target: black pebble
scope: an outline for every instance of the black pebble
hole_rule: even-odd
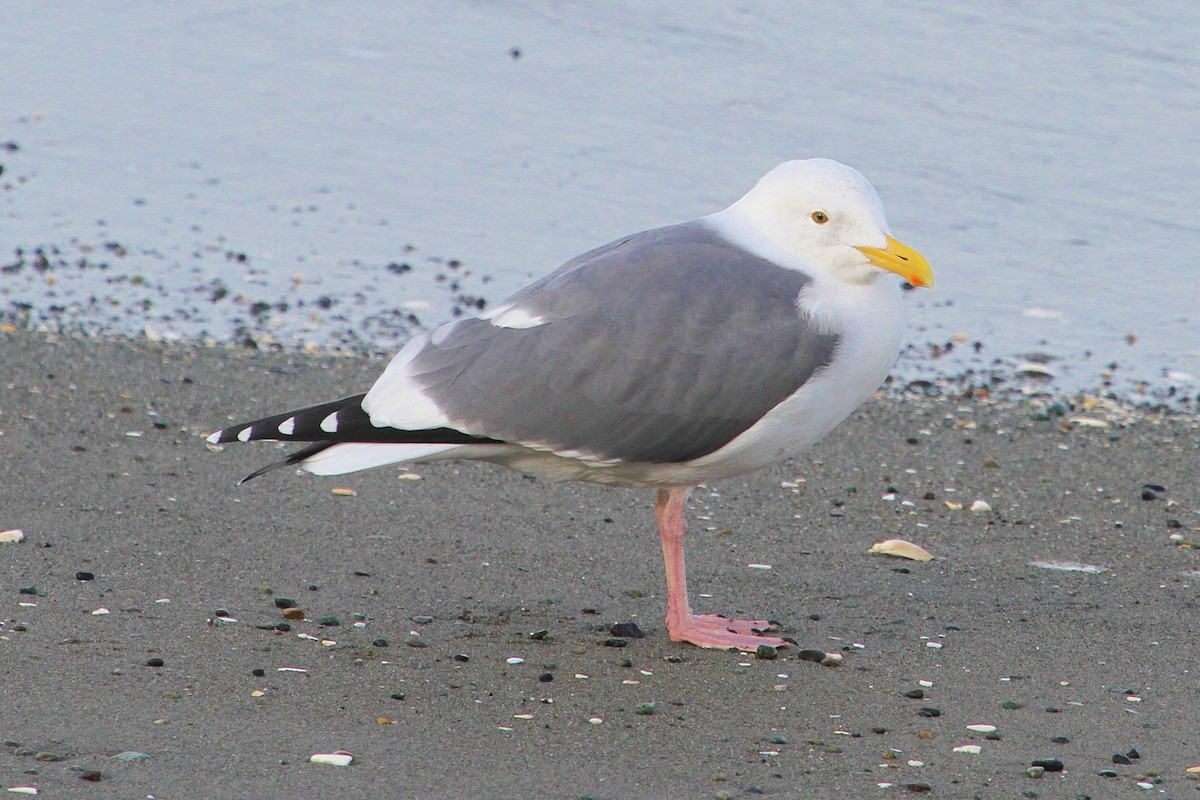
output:
[[[1118,753],[1112,756],[1112,763],[1120,765],[1131,765],[1132,761],[1129,757],[1123,754]]]
[[[1045,710],[1046,713],[1061,713],[1061,709],[1054,707],[1046,707]]]
[[[1140,754],[1135,748],[1131,748],[1125,755],[1131,759],[1140,759]]]
[[[286,622],[280,622],[275,624],[275,629],[281,632],[290,632],[291,628],[290,624]]]
[[[91,572],[83,571],[78,571],[75,576],[76,580],[83,581],[90,581],[94,580],[95,575]]]
[[[274,602],[275,606],[280,609],[287,609],[297,607],[297,602],[293,599],[282,597],[275,597]]]
[[[405,700],[406,696],[403,692],[395,692],[390,695],[391,699],[401,701]]]
[[[1041,767],[1047,772],[1060,772],[1064,770],[1064,763],[1059,759],[1039,759],[1031,762],[1031,766],[1037,767]]]
[[[462,662],[469,662],[470,658],[467,654],[463,653],[459,653],[453,657],[455,661]]]
[[[1113,778],[1118,777],[1119,773],[1117,771],[1109,769],[1105,769],[1098,772],[1099,776],[1107,778]]]
[[[906,698],[913,699],[921,699],[925,697],[924,689],[914,689],[904,692],[903,694]]]
[[[90,769],[88,770],[83,770],[80,774],[80,779],[92,782],[96,782],[102,780],[102,774],[100,770]]]
[[[801,650],[797,655],[799,659],[822,663],[826,657],[826,651],[814,649]]]
[[[546,683],[553,681],[553,675],[549,671],[538,676],[539,682]]]
[[[940,717],[942,712],[939,709],[931,707],[922,707],[918,713],[920,717],[933,718]]]
[[[146,661],[146,666],[151,667],[160,667],[164,666],[164,660],[161,658],[151,658]]]
[[[252,675],[256,677],[265,677],[265,669],[261,668],[256,668],[252,670]]]
[[[932,791],[932,786],[927,783],[909,783],[905,785],[905,789],[910,792],[917,793],[926,793]]]
[[[1064,744],[1069,743],[1068,737],[1064,736],[1056,736],[1051,738],[1052,742],[1060,744]]]
[[[603,644],[607,647],[622,648],[627,645],[627,640],[619,637],[610,637],[605,639]]]
[[[36,586],[31,586],[27,587],[22,587],[18,589],[18,593],[24,595],[37,595],[38,591]]]
[[[613,636],[618,637],[637,639],[644,638],[645,634],[636,623],[630,622],[612,624],[609,631]]]

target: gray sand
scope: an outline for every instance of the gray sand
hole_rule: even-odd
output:
[[[1195,419],[1100,408],[1039,419],[1040,404],[888,396],[870,403],[817,448],[793,462],[696,492],[691,503],[690,576],[697,610],[768,615],[801,645],[774,662],[673,644],[664,636],[662,571],[650,493],[547,482],[480,465],[419,466],[420,480],[401,480],[395,468],[329,480],[275,473],[238,488],[234,481],[281,452],[268,444],[208,451],[199,436],[227,423],[363,390],[383,361],[44,337],[21,332],[0,335],[0,529],[22,528],[26,541],[0,545],[1,784],[40,787],[43,797],[545,797],[549,798],[890,797],[925,791],[936,797],[1130,797],[1147,775],[1162,782],[1154,796],[1195,797],[1200,786],[1184,769],[1200,763],[1200,551],[1172,543],[1171,533],[1200,540],[1200,456]],[[892,536],[917,541],[939,558],[919,564],[865,554],[871,543]],[[647,633],[621,649],[603,646],[608,624],[632,620]],[[285,633],[259,629],[282,621],[275,597],[294,598],[308,615]],[[343,748],[355,755],[349,768],[309,764],[309,755]],[[844,653],[840,669],[799,660],[800,647]],[[1100,575],[1028,566],[1036,560],[1102,565]],[[1066,772],[1026,777],[1034,759],[1062,759]],[[978,499],[991,503],[990,514],[947,508]],[[1108,429],[1068,423],[1076,415],[1117,422]],[[977,722],[996,725],[998,740],[965,728]],[[1133,748],[1141,758],[1118,766],[1111,758]],[[1141,499],[1146,483],[1166,487],[1156,499]],[[968,742],[982,746],[979,755],[952,751]],[[83,769],[100,770],[99,784],[81,779]],[[903,696],[931,680],[922,700]],[[212,624],[219,609],[239,622]],[[413,629],[428,646],[405,646]],[[131,750],[149,760],[114,759]]]

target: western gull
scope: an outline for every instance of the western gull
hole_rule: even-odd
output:
[[[392,464],[454,459],[482,460],[539,476],[657,489],[655,512],[665,560],[669,638],[703,647],[750,649],[787,642],[765,633],[774,623],[693,613],[688,600],[684,559],[685,504],[695,486],[772,464],[817,442],[878,389],[898,356],[902,329],[898,275],[913,286],[933,287],[933,274],[924,256],[891,236],[881,201],[871,184],[856,170],[828,158],[789,161],[768,172],[749,192],[726,209],[696,220],[638,233],[581,254],[478,317],[457,320],[409,340],[367,392],[225,428],[207,437],[210,444],[267,439],[311,444],[247,477],[292,464],[317,475],[338,475]]]

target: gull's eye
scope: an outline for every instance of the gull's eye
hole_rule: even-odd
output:
[[[821,211],[814,211],[811,215],[812,220],[818,225],[822,225],[828,222],[829,218],[825,212]]]

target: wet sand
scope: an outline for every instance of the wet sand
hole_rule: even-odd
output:
[[[0,545],[1,784],[39,787],[42,796],[546,798],[777,797],[1127,797],[1158,780],[1156,797],[1196,797],[1200,785],[1184,771],[1200,762],[1199,552],[1170,539],[1200,540],[1200,432],[1193,416],[1049,406],[1048,401],[987,401],[890,395],[875,399],[814,450],[775,468],[698,490],[690,506],[689,572],[697,610],[770,616],[800,645],[773,661],[670,643],[663,632],[664,592],[650,492],[551,483],[483,465],[416,466],[417,481],[392,468],[329,480],[278,472],[238,487],[235,480],[282,452],[267,444],[208,451],[200,436],[227,423],[363,390],[384,361],[11,333],[0,334],[0,529],[21,528],[26,541]],[[921,564],[866,554],[871,543],[894,536],[918,542],[938,558]],[[342,749],[355,755],[348,768],[310,764],[310,754]],[[606,647],[615,622],[636,622],[647,636]],[[837,669],[796,658],[802,647],[843,654]],[[306,614],[283,633],[276,599],[293,599]],[[1029,566],[1038,561],[1095,565],[1103,572],[1064,572]],[[1029,777],[1025,771],[1039,759],[1058,759],[1066,770]]]

